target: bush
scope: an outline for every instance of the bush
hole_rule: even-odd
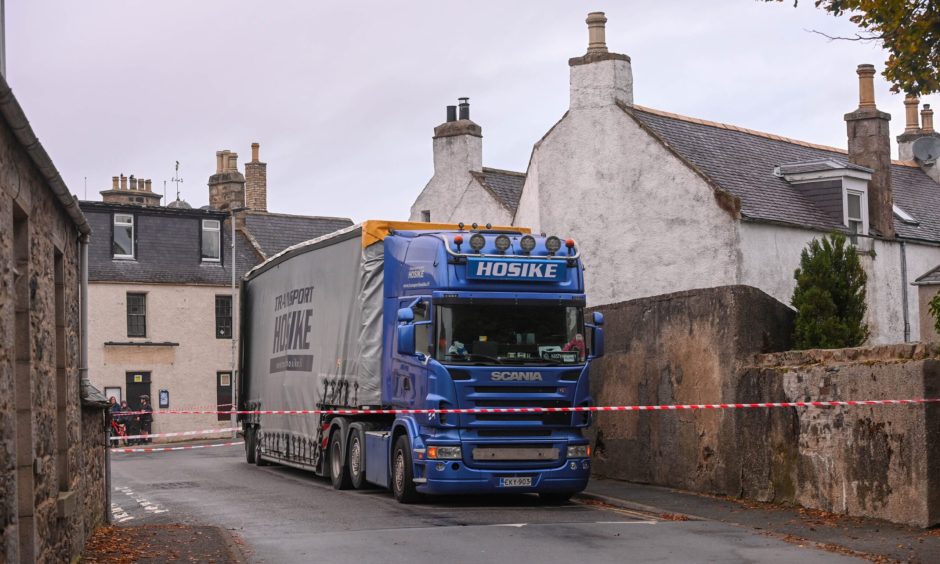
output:
[[[934,327],[937,333],[940,334],[940,290],[928,303],[928,308],[930,313],[934,318]]]
[[[815,239],[801,252],[800,266],[795,272],[796,285],[791,302],[797,311],[795,323],[794,343],[797,349],[854,347],[863,344],[869,335],[869,329],[863,321],[866,310],[865,298],[867,277],[861,266],[855,247],[847,243],[846,235],[840,233],[833,233],[819,240]]]

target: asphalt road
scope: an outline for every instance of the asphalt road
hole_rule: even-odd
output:
[[[335,491],[328,482],[301,471],[279,466],[259,467],[245,463],[242,446],[144,454],[112,454],[112,514],[116,524],[180,523],[221,526],[241,537],[249,547],[252,562],[409,563],[526,562],[620,562],[859,562],[854,558],[800,546],[740,527],[709,520],[668,521],[657,515],[571,502],[562,506],[542,506],[537,497],[528,495],[434,499],[418,505],[400,505],[384,490]]]

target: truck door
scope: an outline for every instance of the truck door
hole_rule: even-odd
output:
[[[426,297],[417,298],[411,297],[399,299],[399,308],[411,307],[414,313],[416,352],[416,356],[407,356],[401,355],[396,352],[392,355],[392,381],[393,387],[391,397],[396,406],[416,408],[418,402],[423,401],[427,393],[427,366],[426,362],[431,352],[431,316],[430,299]],[[395,343],[392,350],[397,352],[397,343]]]

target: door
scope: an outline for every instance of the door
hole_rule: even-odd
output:
[[[431,337],[430,325],[422,322],[430,322],[430,302],[428,298],[412,298],[402,298],[399,302],[399,308],[410,307],[414,313],[416,351],[417,355],[409,357],[397,354],[397,342],[393,347],[392,364],[393,381],[392,398],[397,407],[415,408],[417,402],[424,399],[427,393],[426,386],[427,365],[424,358],[430,353]]]
[[[232,405],[232,372],[217,372],[217,411],[227,411],[231,409]],[[223,414],[218,414],[218,421],[230,421],[231,415],[227,413]]]
[[[134,371],[126,373],[127,402],[130,407],[136,410],[140,404],[140,396],[147,395],[152,406],[151,389],[151,372]]]

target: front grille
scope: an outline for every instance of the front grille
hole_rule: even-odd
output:
[[[563,407],[568,405],[568,402],[557,400],[531,399],[485,400],[482,399],[478,400],[474,400],[475,407],[482,408],[512,408],[535,407]]]
[[[519,394],[530,394],[534,393],[551,394],[557,393],[557,387],[543,386],[476,386],[473,390],[477,393],[487,393],[510,394],[518,393]]]
[[[568,425],[571,417],[570,413],[563,413],[507,413],[503,414],[497,413],[480,413],[474,414],[477,421],[493,421],[497,422],[516,421],[531,421],[540,422],[546,425]]]
[[[549,430],[493,430],[483,429],[476,432],[479,437],[546,437],[551,436],[552,432]]]

